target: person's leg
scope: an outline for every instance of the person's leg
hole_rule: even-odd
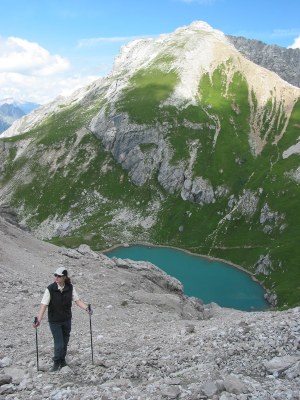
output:
[[[55,371],[59,369],[61,360],[63,358],[64,350],[64,342],[62,324],[60,323],[49,323],[50,329],[51,330],[54,341],[54,354],[53,358],[54,364],[52,370]]]
[[[62,325],[64,347],[62,355],[60,362],[61,362],[61,367],[67,366],[65,358],[67,353],[67,348],[69,341],[71,329],[71,320],[67,321],[65,321]]]

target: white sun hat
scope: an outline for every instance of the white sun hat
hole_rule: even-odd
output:
[[[58,267],[55,272],[54,274],[56,275],[63,276],[67,276],[67,270],[63,267]]]

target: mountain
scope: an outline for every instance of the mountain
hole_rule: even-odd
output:
[[[6,98],[1,100],[0,101],[0,134],[6,130],[11,126],[13,122],[20,118],[29,113],[36,108],[40,107],[40,105],[32,102],[23,102],[17,101],[11,98]]]
[[[0,105],[0,134],[11,126],[14,121],[20,118],[25,115],[24,111],[14,105],[4,103]]]
[[[110,75],[76,92],[67,99],[60,98],[15,122],[0,138],[1,175],[0,202],[15,207],[22,218],[22,223],[29,225],[37,237],[71,247],[85,243],[98,250],[126,242],[148,242],[179,247],[192,252],[226,260],[251,272],[268,290],[270,299],[280,307],[300,304],[299,270],[300,254],[298,243],[300,220],[299,198],[300,168],[299,163],[300,89],[286,82],[275,73],[254,63],[242,55],[225,35],[202,22],[195,22],[189,26],[179,28],[173,33],[154,39],[136,40],[123,47]]]
[[[275,45],[269,45],[257,40],[252,40],[242,37],[228,36],[227,37],[234,46],[246,57],[257,64],[266,68],[278,74],[283,79],[295,86],[300,87],[300,49],[285,48]]]

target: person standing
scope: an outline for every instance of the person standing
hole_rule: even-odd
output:
[[[45,312],[48,306],[48,319],[49,325],[54,341],[54,348],[53,365],[50,371],[54,372],[67,365],[66,362],[67,347],[69,342],[71,327],[72,311],[71,313],[72,301],[73,301],[82,309],[87,311],[91,316],[92,312],[91,308],[80,299],[75,288],[71,283],[67,270],[63,267],[58,267],[54,273],[55,281],[47,287],[42,298],[40,310],[38,316],[35,320],[34,327],[36,328],[40,325]]]

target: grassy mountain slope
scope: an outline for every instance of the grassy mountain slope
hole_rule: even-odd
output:
[[[300,252],[298,244],[300,223],[299,184],[299,154],[297,150],[300,122],[300,90],[286,84],[274,75],[245,60],[214,33],[194,29],[181,31],[159,44],[147,41],[135,44],[139,50],[144,49],[145,58],[136,62],[134,45],[132,51],[132,61],[127,59],[102,83],[75,101],[63,104],[21,135],[1,138],[0,145],[1,173],[0,200],[14,206],[38,236],[62,245],[77,246],[84,242],[99,250],[124,242],[144,241],[181,247],[193,252],[223,259],[239,265],[255,274],[264,285],[278,296],[278,307],[300,305]],[[195,44],[195,34],[197,42],[201,40],[206,51],[211,50],[211,60],[200,63],[195,70],[192,84],[183,85],[190,78],[182,60],[188,57]],[[132,184],[132,177],[143,173],[141,165],[148,173],[140,185]],[[177,183],[169,189],[164,183],[163,174],[168,174]],[[201,48],[187,63],[193,66],[194,57],[201,56]],[[154,55],[152,46],[160,50]],[[178,172],[178,179],[171,174]]]

